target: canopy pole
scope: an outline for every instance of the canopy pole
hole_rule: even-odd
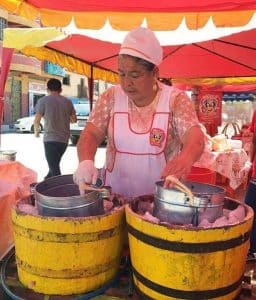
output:
[[[88,91],[89,96],[90,106],[90,111],[92,110],[93,104],[94,87],[93,69],[93,64],[91,64],[90,67],[90,79],[88,76],[88,85],[89,93]]]
[[[4,113],[4,97],[5,85],[7,80],[10,67],[14,51],[14,50],[15,49],[11,48],[2,47],[1,52],[1,63],[0,82],[0,148],[1,146],[1,131]]]

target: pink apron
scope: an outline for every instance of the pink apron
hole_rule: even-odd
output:
[[[148,132],[144,133],[138,133],[131,129],[129,121],[128,106],[128,98],[120,88],[117,88],[115,94],[115,101],[113,121],[113,136],[116,153],[113,170],[106,170],[106,185],[112,186],[112,191],[127,197],[135,197],[147,194],[153,194],[155,191],[155,182],[160,180],[162,170],[166,164],[166,160],[164,150],[166,145],[169,120],[169,103],[171,87],[163,87],[152,122],[151,126]]]

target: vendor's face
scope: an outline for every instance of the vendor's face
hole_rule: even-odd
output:
[[[118,61],[118,69],[120,80],[120,84],[122,88],[127,95],[135,104],[139,106],[143,106],[149,104],[153,99],[155,93],[154,86],[156,82],[157,74],[157,68],[155,68],[150,72],[144,65],[139,63],[137,60],[130,56],[124,55],[120,55]]]

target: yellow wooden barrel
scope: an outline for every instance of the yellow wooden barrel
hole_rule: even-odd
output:
[[[202,229],[198,228],[187,228],[180,226],[173,226],[170,228],[149,222],[144,220],[127,205],[126,208],[126,217],[128,229],[130,252],[133,271],[133,276],[136,289],[142,298],[162,300],[163,299],[192,299],[196,300],[209,299],[221,299],[226,300],[233,299],[239,294],[246,263],[246,258],[249,246],[250,231],[252,226],[253,216],[253,212],[251,208],[245,205],[247,213],[244,221],[235,225],[217,228]],[[233,208],[241,204],[233,200],[225,200],[225,204]]]
[[[94,290],[102,286],[114,277],[117,273],[119,269],[123,238],[124,220],[124,209],[122,208],[105,215],[83,218],[76,218],[60,217],[62,218],[36,216],[22,213],[15,207],[12,211],[12,216],[17,267],[20,281],[26,286],[37,292],[48,294],[66,295],[84,293]]]

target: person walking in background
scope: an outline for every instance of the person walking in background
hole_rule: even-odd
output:
[[[254,212],[253,226],[252,228],[250,242],[250,247],[249,252],[247,258],[250,259],[255,259],[256,247],[256,154],[256,111],[255,111],[252,118],[252,121],[249,127],[250,132],[253,134],[250,149],[250,160],[252,164],[251,172],[248,176],[249,181],[246,192],[245,196],[245,200],[244,202],[252,208]]]
[[[71,101],[65,97],[61,95],[62,87],[60,80],[53,78],[47,82],[47,91],[50,94],[39,99],[35,109],[36,113],[34,123],[34,132],[36,137],[39,137],[40,120],[43,116],[45,122],[44,129],[44,134],[43,138],[45,154],[49,169],[49,171],[45,178],[46,179],[53,176],[61,175],[60,164],[61,159],[67,147],[70,134],[70,123],[74,123],[77,121],[75,109]]]

